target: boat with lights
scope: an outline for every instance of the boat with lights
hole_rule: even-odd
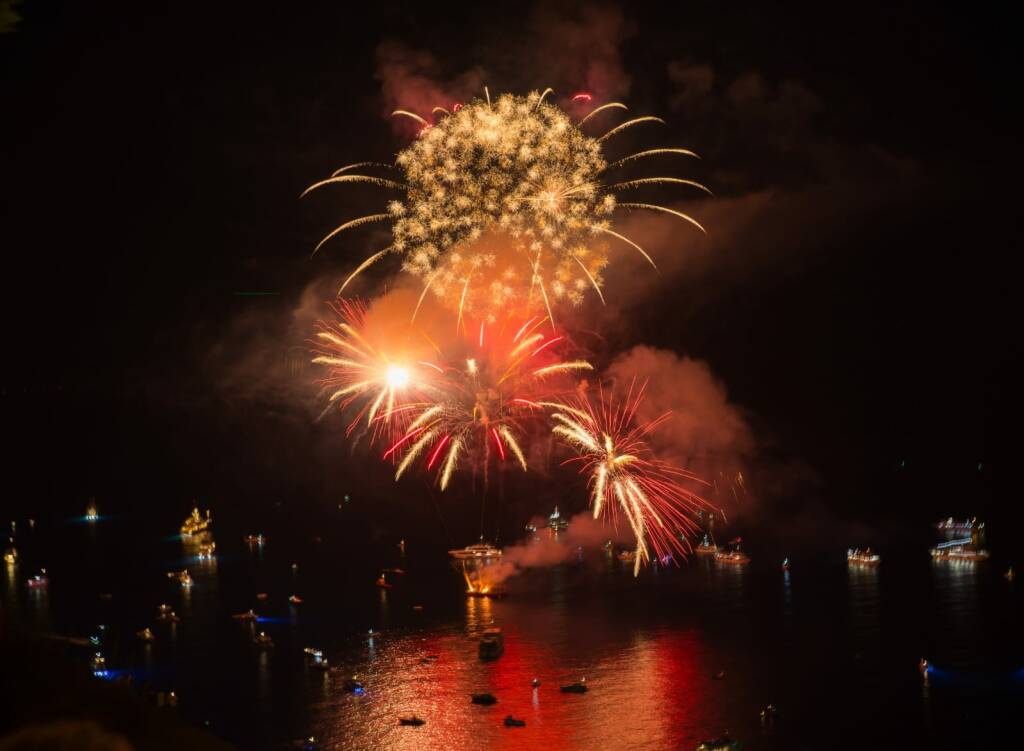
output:
[[[864,549],[856,548],[850,548],[847,552],[847,559],[849,564],[860,566],[875,566],[879,565],[881,560],[880,556],[869,547]]]
[[[205,516],[201,515],[197,505],[183,523],[180,530],[182,535],[189,536],[197,535],[209,530],[212,524],[212,519],[210,509],[206,511]]]

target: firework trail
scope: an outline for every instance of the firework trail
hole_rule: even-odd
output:
[[[393,115],[413,119],[420,128],[417,140],[400,152],[394,165],[366,161],[343,167],[302,194],[330,185],[368,185],[402,194],[377,213],[346,221],[329,233],[315,248],[350,230],[375,222],[389,222],[392,243],[365,259],[345,280],[341,292],[357,274],[390,254],[401,256],[403,270],[424,280],[423,296],[432,291],[450,308],[493,324],[513,306],[525,316],[541,312],[553,320],[552,307],[560,303],[580,304],[587,289],[594,289],[603,302],[601,287],[611,245],[620,244],[636,250],[654,266],[654,261],[644,249],[614,229],[613,218],[618,211],[647,210],[678,218],[704,230],[690,215],[651,203],[621,203],[616,194],[661,185],[709,190],[695,181],[661,176],[616,181],[617,170],[637,162],[669,156],[696,157],[691,150],[661,147],[630,154],[609,164],[603,151],[620,133],[637,126],[664,122],[651,116],[628,119],[602,133],[600,123],[613,113],[628,109],[620,102],[599,105],[575,123],[561,108],[544,101],[551,90],[525,96],[503,95],[492,102],[490,95],[450,109],[435,107],[433,124],[418,114],[400,110]],[[590,102],[590,95],[575,95],[574,104]]]
[[[441,376],[433,382],[434,395],[417,406],[404,434],[385,452],[384,459],[401,454],[395,476],[397,481],[420,457],[425,458],[426,471],[437,470],[441,490],[446,489],[454,472],[462,465],[483,468],[485,481],[492,456],[502,462],[514,460],[525,472],[527,464],[522,445],[529,425],[544,417],[545,404],[562,396],[575,385],[572,375],[593,369],[585,360],[563,360],[558,353],[565,343],[564,336],[539,333],[547,318],[535,316],[516,327],[507,320],[503,326],[489,326],[484,320],[476,327],[463,329],[473,341],[461,358],[437,367]]]
[[[312,363],[326,367],[326,375],[320,382],[327,396],[328,409],[335,406],[342,410],[352,406],[356,413],[345,430],[348,436],[358,429],[369,430],[372,440],[382,435],[391,436],[403,433],[416,407],[432,389],[433,382],[439,373],[436,365],[416,359],[415,348],[408,345],[394,344],[386,350],[371,342],[376,338],[367,331],[368,309],[363,301],[343,299],[331,304],[336,320],[318,322],[315,340],[311,343],[315,356]]]
[[[553,430],[577,455],[566,462],[579,462],[581,472],[588,475],[591,507],[595,518],[607,517],[615,524],[620,513],[625,516],[637,541],[634,575],[638,574],[641,563],[650,559],[649,543],[658,558],[662,559],[676,552],[685,555],[690,548],[685,536],[699,530],[693,519],[697,512],[708,506],[704,499],[682,486],[681,481],[700,481],[694,474],[655,458],[645,438],[669,417],[668,413],[642,425],[636,418],[637,409],[643,399],[644,386],[635,389],[632,383],[624,399],[618,400],[602,391],[595,406],[586,395],[553,406]]]

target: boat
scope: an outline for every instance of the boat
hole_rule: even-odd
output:
[[[246,535],[243,539],[246,543],[256,545],[263,545],[265,541],[265,536],[261,533],[257,534],[252,534]]]
[[[294,595],[289,596],[288,601],[289,603],[294,605],[303,603],[303,599],[298,596],[293,594]]]
[[[558,533],[567,529],[569,525],[568,521],[561,516],[557,506],[555,506],[553,512],[549,517],[547,527],[554,533]]]
[[[502,551],[487,543],[481,542],[462,549],[448,551],[454,568],[461,573],[466,583],[468,595],[478,597],[499,597],[503,595],[504,591],[499,582],[495,582],[491,576],[492,568],[501,562]]]
[[[91,662],[91,665],[94,673],[99,673],[106,670],[106,666],[105,659],[100,652],[96,652]]]
[[[151,642],[155,641],[155,637],[152,631],[148,626],[136,633],[137,638],[141,641],[146,642]]]
[[[471,695],[471,703],[481,705],[492,705],[498,702],[497,697],[489,693],[476,693]]]
[[[1011,582],[1015,580],[1015,573],[1011,565],[1004,574],[1004,577],[1006,580]]]
[[[201,543],[199,546],[198,553],[199,560],[204,561],[211,561],[213,560],[216,547],[216,543],[213,541]]]
[[[163,614],[167,613],[171,611],[171,607],[165,603],[160,605],[159,605],[157,609],[159,614]]]
[[[940,543],[929,550],[934,561],[973,562],[984,561],[989,558],[989,552],[972,544],[971,538],[963,538]]]
[[[392,589],[393,585],[387,582],[383,575],[376,580],[376,586],[382,589]]]
[[[183,587],[187,588],[192,587],[193,581],[187,570],[183,570],[179,572],[172,571],[167,573],[167,577],[178,581]]]
[[[855,565],[866,566],[878,566],[881,560],[880,556],[869,547],[864,549],[848,549],[847,554],[848,563]]]
[[[305,739],[294,742],[294,747],[300,751],[317,751],[321,748],[317,739],[315,736],[310,736]]]
[[[489,628],[484,630],[479,645],[479,657],[482,659],[496,659],[501,656],[504,650],[504,639],[502,630],[499,628]]]
[[[511,715],[509,715],[504,718],[504,725],[507,727],[525,727],[527,721],[515,718]]]
[[[180,617],[172,610],[167,610],[169,611],[162,612],[157,616],[157,620],[161,622],[169,622],[176,623],[180,621]]]
[[[625,563],[629,563],[634,561],[636,556],[636,552],[632,550],[624,550],[619,552],[617,556],[620,561]]]
[[[17,563],[18,555],[17,551],[14,547],[10,547],[4,554],[4,561],[9,565],[14,565]]]
[[[400,568],[386,568],[382,570],[382,573],[387,574],[404,575],[405,571]]]
[[[414,715],[409,717],[399,717],[399,725],[404,726],[421,726],[425,724],[425,720],[424,720]]]
[[[531,684],[533,688],[538,688],[541,684],[541,680],[540,682],[539,678],[534,678],[531,683]]]
[[[37,574],[29,578],[26,583],[28,587],[39,589],[44,588],[48,586],[48,578],[46,573],[46,569],[41,569],[39,574]]]
[[[420,612],[424,609],[423,605],[416,604],[418,605],[412,605],[412,610],[415,611]]]
[[[345,680],[343,684],[343,690],[353,693],[361,694],[365,691],[363,683],[354,676]]]
[[[264,632],[261,631],[254,639],[256,646],[262,649],[272,648],[274,645],[272,638]]]
[[[583,680],[570,684],[561,686],[559,690],[563,693],[576,693],[581,694],[586,693],[588,689],[584,678]]]
[[[706,533],[699,544],[695,548],[695,553],[699,555],[712,555],[718,551],[718,547],[712,540],[709,534]]]
[[[742,538],[738,537],[731,541],[723,548],[718,549],[714,554],[714,558],[716,562],[733,565],[744,565],[750,562],[750,558],[741,551],[740,547],[742,542]]]
[[[790,561],[788,557],[785,557],[782,563],[782,570],[787,573],[790,569]]]
[[[237,620],[250,621],[255,621],[259,618],[251,608],[248,612],[233,615],[232,617]]]
[[[330,669],[329,661],[320,653],[319,655],[314,657],[310,662],[310,667],[317,669],[326,671]]]
[[[87,521],[95,521],[99,519],[97,507],[94,501],[90,501],[86,508],[84,519]]]
[[[728,736],[722,736],[720,737],[702,742],[696,749],[696,751],[737,751],[742,748],[742,744],[732,739]]]
[[[194,507],[191,514],[186,519],[181,526],[181,534],[185,536],[190,536],[197,535],[208,530],[212,524],[212,519],[210,510],[206,511],[205,516],[201,516],[198,507]]]
[[[259,601],[266,601],[268,598],[268,594],[266,593],[257,593],[255,598]]]

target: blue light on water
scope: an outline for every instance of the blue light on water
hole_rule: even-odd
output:
[[[257,624],[258,623],[285,624],[291,622],[290,620],[282,617],[276,617],[258,616],[256,619]]]

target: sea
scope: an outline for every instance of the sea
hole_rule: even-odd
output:
[[[222,520],[214,509],[215,558],[201,561],[195,543],[177,533],[188,507],[135,508],[105,515],[101,503],[99,520],[57,515],[4,521],[21,557],[0,571],[0,602],[6,613],[40,636],[95,640],[72,651],[84,666],[100,651],[108,671],[95,680],[127,679],[147,701],[173,694],[182,720],[204,728],[240,749],[288,749],[313,736],[320,749],[695,749],[706,740],[728,736],[746,749],[1013,748],[1024,700],[1024,581],[1009,581],[998,558],[974,565],[932,561],[926,545],[879,546],[883,559],[878,567],[849,567],[842,539],[832,552],[791,556],[788,571],[781,565],[785,552],[746,541],[749,565],[723,565],[703,556],[640,571],[599,549],[572,551],[560,565],[528,570],[508,581],[506,597],[470,598],[441,541],[396,530],[371,534],[346,520],[344,507],[311,521],[287,512],[265,517],[258,528],[242,512]],[[496,660],[481,660],[477,647],[484,628],[502,628],[505,652]],[[313,666],[305,648],[320,649],[331,666],[326,672]],[[46,567],[48,586],[27,587],[26,579]],[[491,707],[471,703],[471,694],[487,692],[498,698]],[[178,622],[157,621],[161,603],[175,611]],[[189,589],[167,574],[184,570],[193,578]],[[562,693],[561,686],[584,681],[587,693]],[[253,640],[259,632],[271,637],[273,648],[260,648]],[[385,575],[390,588],[376,586],[384,567],[404,571]],[[400,716],[424,719],[420,727],[400,726]],[[232,617],[251,609],[259,616],[255,623]],[[245,534],[264,533],[264,544],[247,544]],[[156,638],[149,644],[135,634],[148,626]],[[525,721],[525,727],[505,727],[508,715]]]

